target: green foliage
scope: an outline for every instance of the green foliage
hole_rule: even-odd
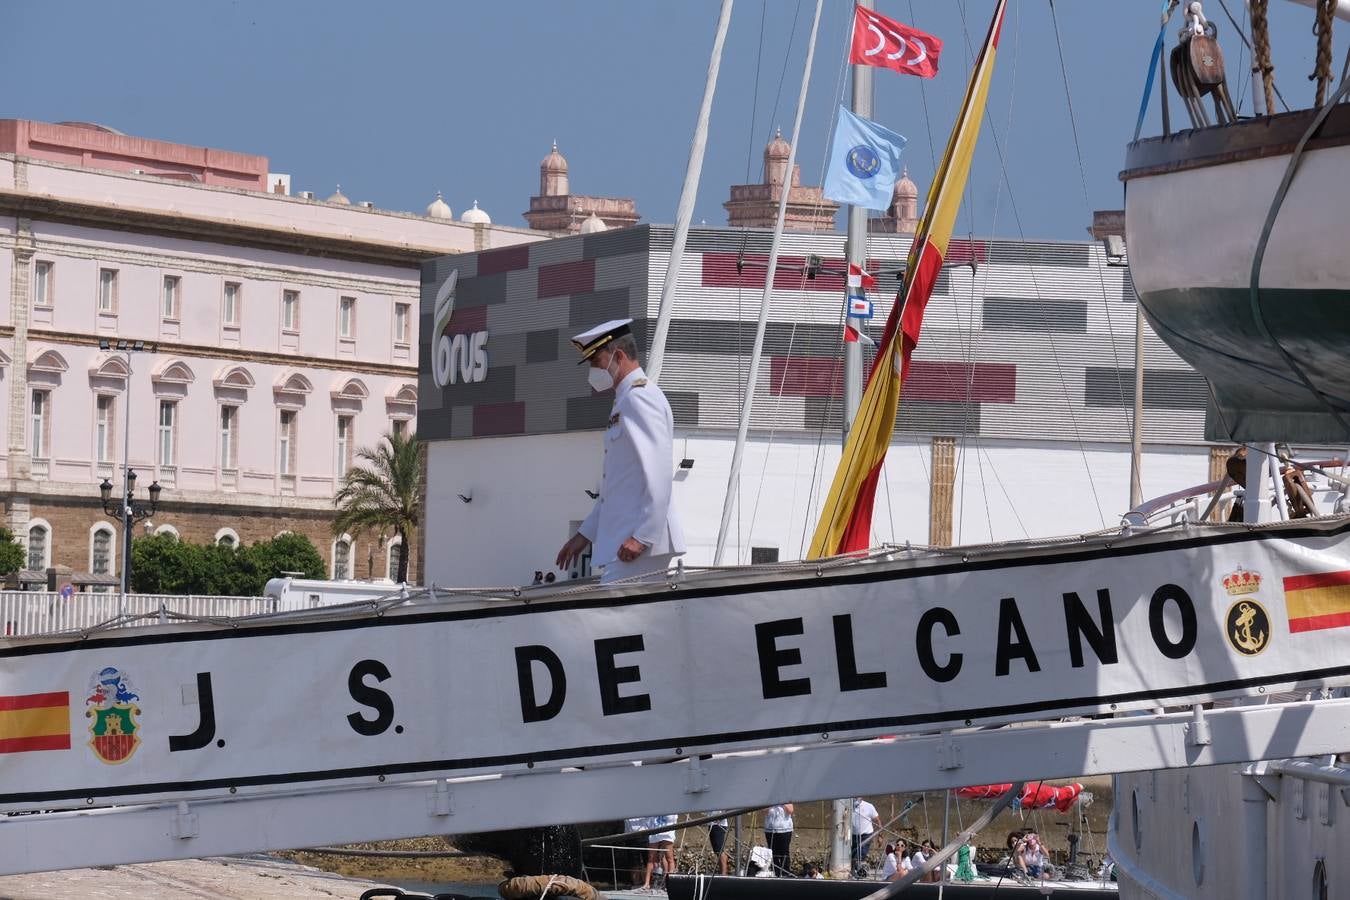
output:
[[[285,572],[300,572],[306,578],[326,578],[326,568],[320,553],[306,537],[295,534],[285,534],[268,541],[260,541],[237,550],[222,545],[196,545],[182,542],[170,535],[153,535],[133,540],[132,591],[150,593],[243,596],[261,596],[267,581]]]
[[[26,560],[25,548],[15,541],[15,537],[10,529],[0,526],[0,576],[7,575],[22,569]]]
[[[403,540],[397,581],[408,581],[409,551],[419,518],[423,492],[420,452],[415,436],[386,433],[380,444],[372,448],[362,448],[358,453],[359,463],[347,471],[334,501],[339,510],[332,527],[335,536],[346,532],[354,536],[372,531],[382,535],[394,534]]]

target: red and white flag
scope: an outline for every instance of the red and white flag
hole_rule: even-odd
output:
[[[881,15],[872,10],[856,5],[849,63],[860,65],[870,65],[927,78],[935,77],[938,70],[938,60],[943,45],[940,39]]]
[[[875,347],[877,343],[866,334],[858,329],[851,325],[846,325],[844,335],[845,342],[860,342],[866,346]]]
[[[864,289],[874,287],[876,282],[875,278],[860,267],[852,263],[848,263],[847,286],[851,289],[861,288]]]

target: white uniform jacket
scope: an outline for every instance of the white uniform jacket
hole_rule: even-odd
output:
[[[657,556],[682,553],[686,550],[683,533],[671,502],[673,471],[673,418],[669,403],[659,388],[639,366],[617,385],[610,420],[603,439],[605,448],[599,497],[578,531],[592,542],[592,564],[597,567],[616,561],[620,545],[631,536],[649,546],[644,555]]]

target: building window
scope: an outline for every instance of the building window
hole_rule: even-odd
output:
[[[229,326],[237,326],[240,322],[241,284],[233,282],[225,282],[224,289],[222,311],[222,323]]]
[[[31,438],[31,457],[38,459],[44,459],[49,455],[50,419],[50,413],[51,395],[49,390],[33,390],[32,395]]]
[[[284,410],[280,412],[279,427],[279,473],[284,476],[294,474],[296,461],[296,412],[289,410]]]
[[[94,530],[91,541],[90,570],[93,575],[110,575],[112,571],[112,559],[114,534],[111,528],[104,526],[99,526]]]
[[[339,336],[343,338],[350,338],[354,335],[356,297],[344,296],[339,299]]]
[[[178,320],[180,312],[180,278],[176,276],[164,276],[162,294],[162,319]]]
[[[339,478],[345,475],[351,464],[352,452],[352,439],[353,417],[344,415],[337,418],[336,456],[335,461],[336,473]]]
[[[177,401],[169,400],[161,400],[159,406],[158,443],[158,463],[162,466],[174,466],[176,462],[176,439]]]
[[[388,563],[387,576],[390,581],[397,581],[403,552],[403,546],[401,540],[396,538],[389,542],[388,555]]]
[[[396,344],[409,344],[409,333],[410,303],[395,303],[394,338]]]
[[[111,462],[113,458],[113,435],[115,431],[115,397],[108,395],[99,395],[96,400],[96,460],[101,463]]]
[[[300,296],[299,292],[294,290],[284,290],[282,301],[282,328],[287,331],[298,331]]]
[[[49,528],[43,524],[35,524],[30,526],[28,533],[28,548],[27,569],[39,571],[44,570],[48,567],[49,536],[50,538]]]
[[[238,407],[232,406],[221,406],[220,411],[220,466],[222,470],[227,470],[237,468],[238,462],[237,456],[238,426]]]
[[[333,580],[347,580],[351,578],[351,542],[345,537],[335,542],[333,552]]]
[[[779,549],[776,547],[751,547],[751,564],[764,564],[775,563],[779,561]]]
[[[180,539],[179,531],[173,526],[169,524],[162,524],[154,529],[154,536],[165,536],[176,542]]]
[[[215,544],[219,546],[228,548],[233,550],[239,548],[240,542],[238,535],[233,529],[227,528],[222,528],[215,534]]]
[[[35,306],[48,307],[53,306],[53,264],[48,261],[36,261],[34,267],[34,279],[33,298]]]
[[[403,438],[407,436],[407,420],[401,419],[395,419],[391,421],[391,432],[394,437],[399,438]]]
[[[98,311],[102,313],[112,313],[117,311],[117,270],[111,269],[100,269],[99,274],[98,303]]]

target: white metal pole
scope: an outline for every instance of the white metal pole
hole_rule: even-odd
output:
[[[843,435],[846,439],[861,402],[862,390],[862,343],[849,341],[844,343],[843,388],[843,406],[842,411]],[[865,207],[849,205],[847,215],[847,231],[846,254],[848,262],[866,268],[868,211]],[[869,120],[873,114],[873,67],[865,65],[852,65],[852,80],[851,112]],[[871,10],[874,6],[874,0],[859,0],[859,6]]]
[[[716,545],[714,564],[721,565],[723,558],[733,509],[738,498],[738,482],[753,405],[783,229],[811,72],[823,0],[817,0],[800,87],[785,174],[781,190],[752,353],[745,396],[741,412]],[[671,281],[667,272],[667,285]]]
[[[1142,459],[1142,421],[1144,406],[1144,320],[1141,303],[1136,299],[1135,367],[1130,480],[1130,509],[1137,509],[1142,503],[1141,465]]]
[[[692,216],[703,163],[708,127],[724,43],[729,24],[733,0],[722,0],[718,25],[706,78],[704,92],[677,211],[670,257],[662,288],[657,322],[645,370],[650,378],[657,380],[660,374],[682,259]]]
[[[857,341],[845,341],[843,359],[842,438],[846,440],[861,402],[862,392],[862,343]],[[846,877],[851,867],[852,821],[850,800],[835,800],[832,811],[834,840],[831,849],[830,869],[833,877]],[[846,259],[850,263],[866,269],[868,210],[864,207],[849,204],[847,215]],[[873,67],[864,65],[852,65],[851,112],[863,118],[871,118],[873,114]],[[874,0],[859,0],[858,5],[867,9],[874,9]]]

